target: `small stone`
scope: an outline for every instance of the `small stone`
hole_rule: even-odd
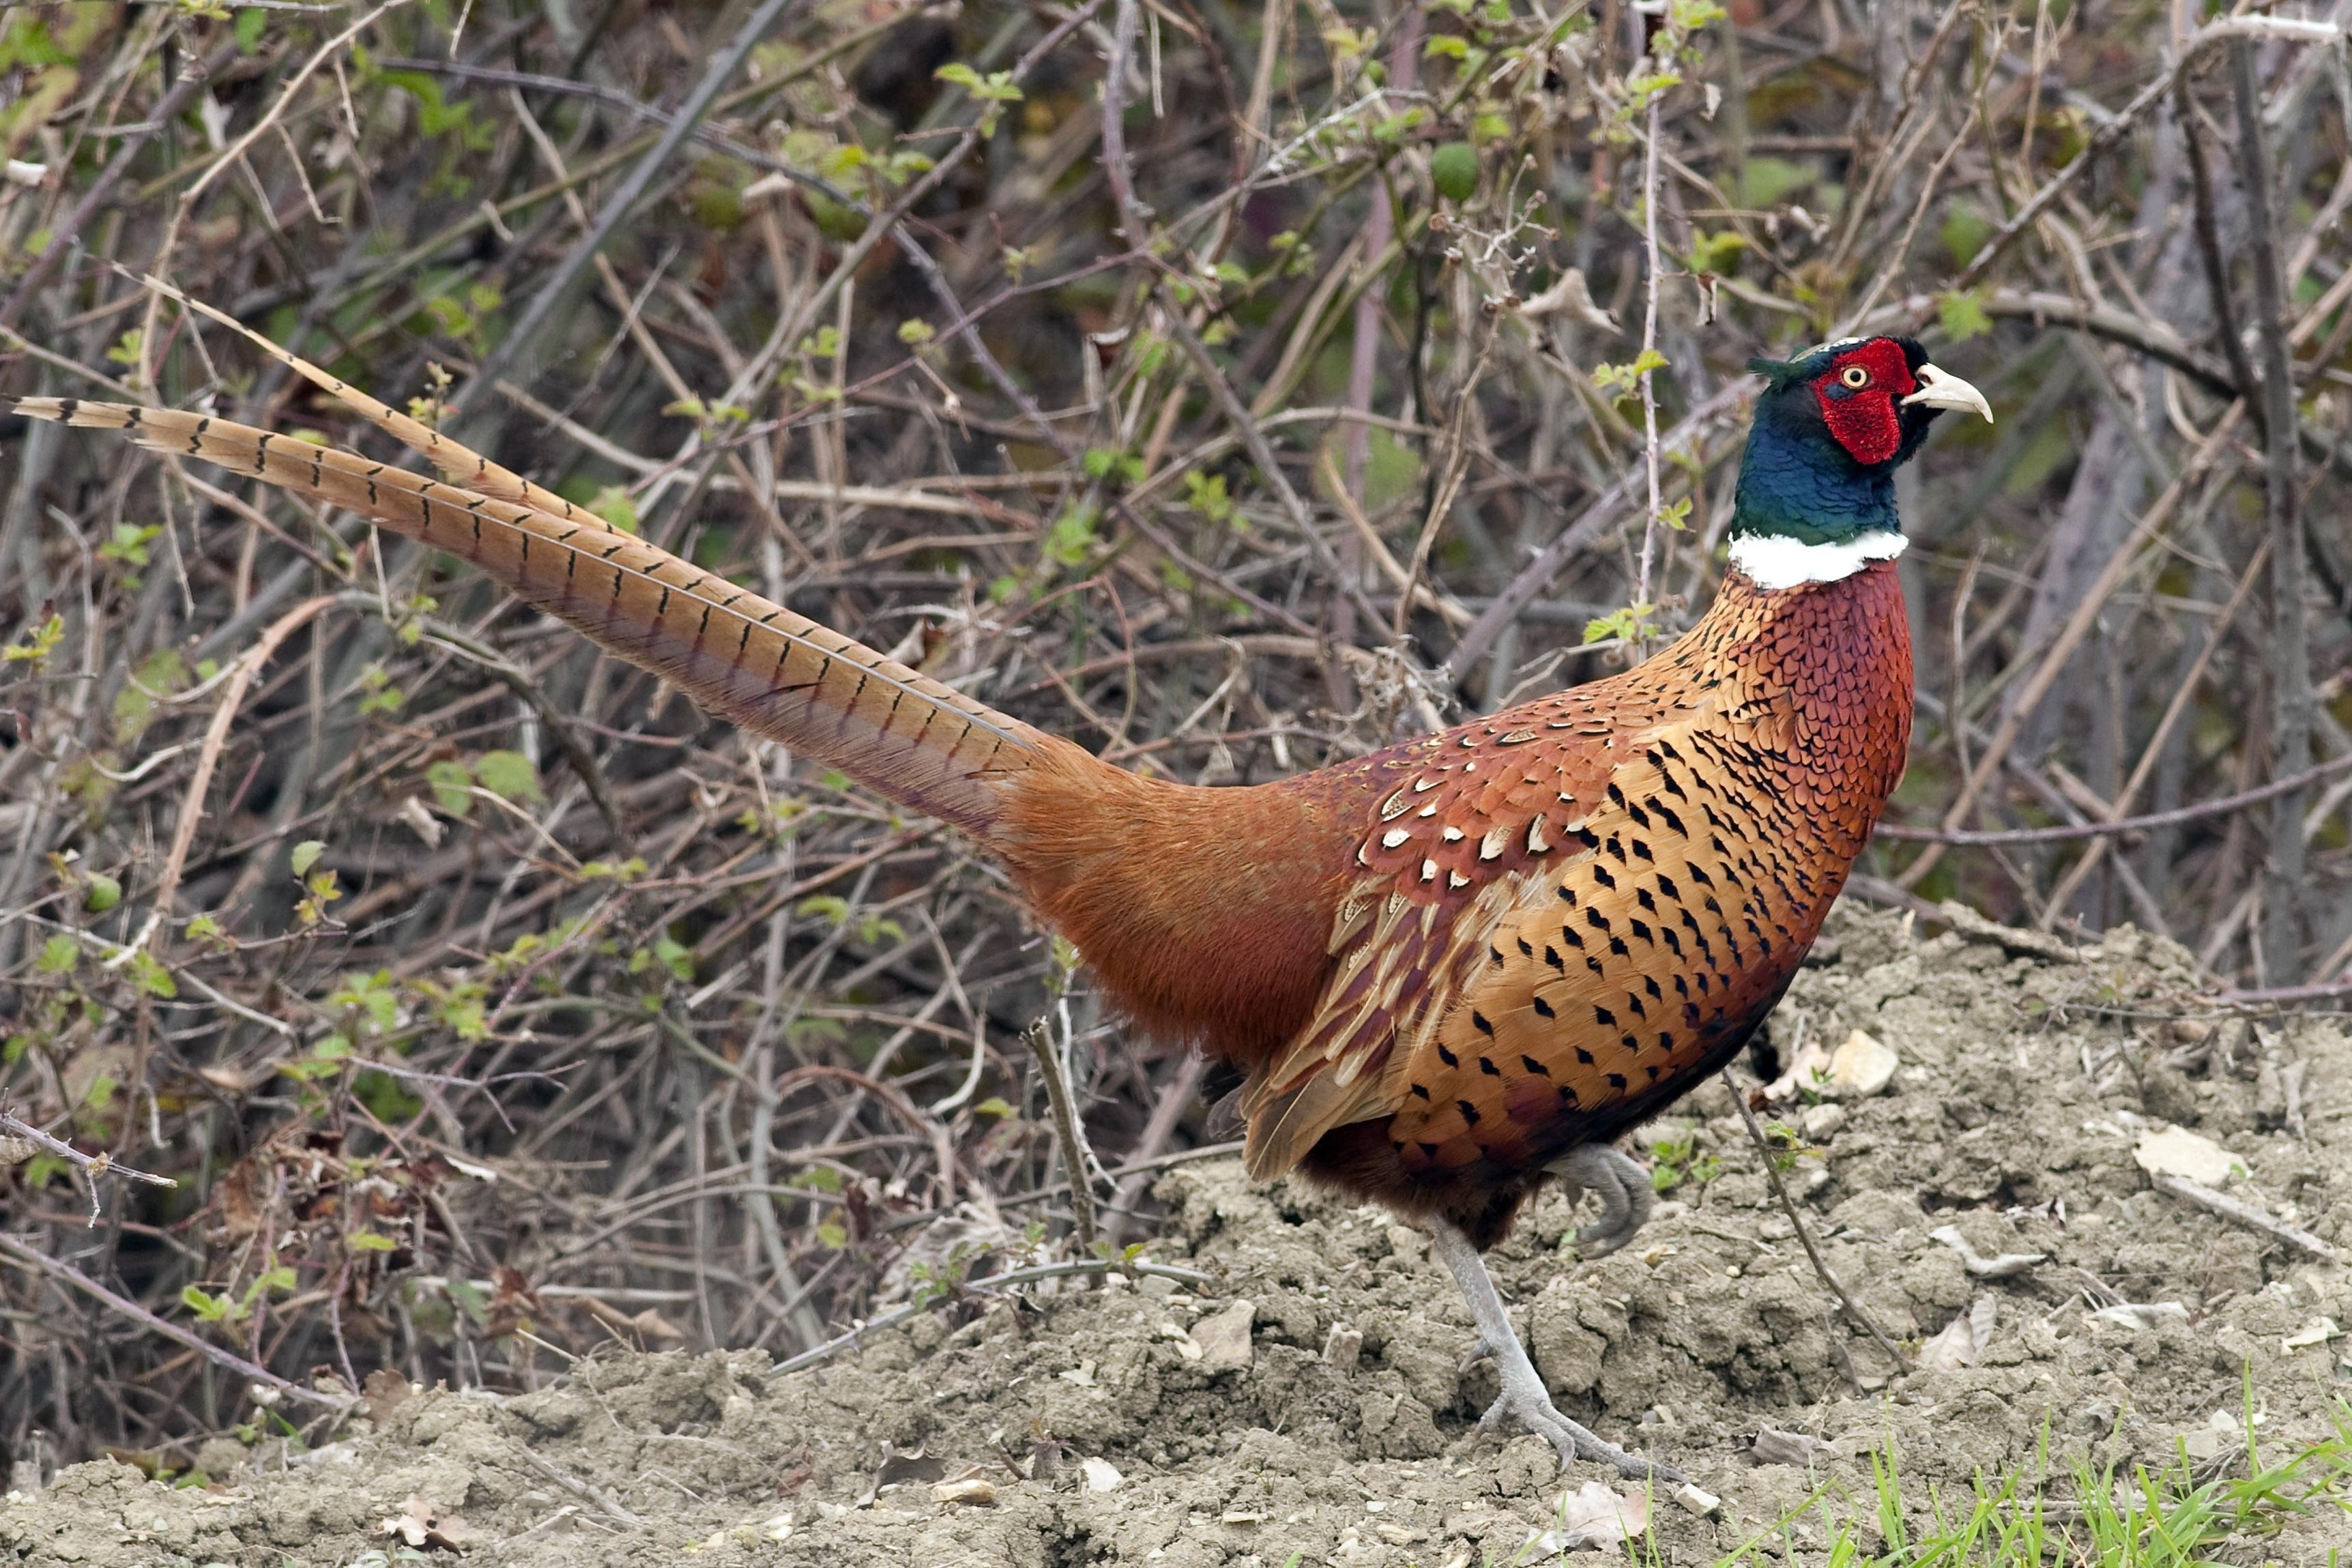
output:
[[[1252,1365],[1254,1353],[1252,1334],[1255,1320],[1255,1303],[1244,1299],[1234,1300],[1223,1310],[1192,1324],[1191,1340],[1200,1347],[1202,1371],[1212,1373],[1247,1370]]]
[[[983,1478],[971,1478],[963,1479],[941,1482],[932,1488],[934,1499],[943,1504],[972,1506],[993,1506],[997,1500],[997,1489],[993,1481]]]
[[[1360,1331],[1342,1324],[1333,1326],[1328,1334],[1322,1353],[1324,1362],[1343,1376],[1351,1376],[1360,1366],[1363,1336]]]
[[[2218,1190],[2233,1176],[2248,1174],[2244,1162],[2213,1140],[2176,1126],[2141,1131],[2134,1145],[2134,1161],[2149,1174],[2176,1176]]]
[[[1693,1484],[1686,1483],[1675,1493],[1675,1500],[1678,1505],[1693,1514],[1702,1518],[1712,1518],[1721,1510],[1722,1505],[1720,1499]]]
[[[2207,1461],[2217,1458],[2234,1442],[2230,1434],[2210,1428],[2200,1428],[2186,1434],[2181,1440],[2186,1454],[2191,1460]]]
[[[2320,1317],[2313,1320],[2296,1333],[2284,1337],[2282,1342],[2283,1352],[2291,1352],[2299,1349],[2323,1344],[2342,1335],[2344,1331],[2332,1317]]]
[[[1084,1460],[1080,1468],[1084,1483],[1088,1490],[1099,1493],[1110,1493],[1124,1484],[1125,1476],[1108,1461],[1099,1458],[1090,1458]]]
[[[1890,1084],[1901,1061],[1896,1052],[1865,1032],[1856,1028],[1831,1057],[1828,1078],[1837,1092],[1847,1098],[1866,1098],[1883,1092]]]
[[[1808,1142],[1823,1142],[1834,1136],[1847,1121],[1847,1113],[1842,1106],[1832,1103],[1823,1103],[1808,1109],[1801,1120],[1801,1131]]]

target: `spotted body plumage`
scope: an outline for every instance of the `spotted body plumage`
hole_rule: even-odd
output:
[[[1786,987],[1901,773],[1912,710],[1907,631],[1893,563],[1881,562],[1841,582],[1768,594],[1736,574],[1699,626],[1637,670],[1544,699],[1287,787],[1353,796],[1360,831],[1331,929],[1332,973],[1311,1017],[1245,1092],[1254,1169],[1335,1166],[1362,1178],[1364,1139],[1332,1132],[1379,1117],[1391,1165],[1380,1195],[1408,1208],[1491,1209],[1497,1191],[1526,1183],[1565,1147],[1615,1132],[1688,1089],[1737,1048]]]

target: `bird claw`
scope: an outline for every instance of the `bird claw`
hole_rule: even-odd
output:
[[[1500,1352],[1482,1335],[1465,1352],[1457,1369],[1457,1373],[1465,1373],[1482,1361],[1497,1357]]]
[[[1579,1191],[1591,1193],[1602,1205],[1600,1219],[1576,1233],[1575,1241],[1581,1257],[1590,1261],[1622,1249],[1647,1222],[1656,1200],[1649,1173],[1628,1155],[1608,1143],[1580,1145],[1545,1167]]]
[[[1561,1414],[1547,1398],[1518,1396],[1507,1388],[1483,1415],[1477,1426],[1480,1432],[1497,1433],[1511,1420],[1549,1441],[1559,1456],[1563,1468],[1578,1458],[1612,1465],[1629,1479],[1684,1483],[1688,1477],[1672,1467],[1622,1449]]]
[[[1507,1310],[1471,1239],[1457,1225],[1439,1216],[1430,1221],[1434,1250],[1456,1279],[1477,1329],[1477,1338],[1465,1365],[1491,1356],[1500,1375],[1503,1394],[1483,1415],[1478,1428],[1491,1433],[1511,1419],[1546,1439],[1557,1451],[1563,1466],[1580,1458],[1612,1465],[1627,1477],[1680,1482],[1685,1479],[1679,1471],[1620,1449],[1563,1415],[1551,1403],[1549,1391],[1510,1324]],[[1620,1154],[1617,1159],[1629,1167],[1633,1163]]]

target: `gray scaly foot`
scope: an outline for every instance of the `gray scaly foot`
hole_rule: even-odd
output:
[[[1465,1232],[1446,1220],[1431,1221],[1435,1251],[1453,1274],[1477,1324],[1479,1336],[1469,1361],[1488,1355],[1496,1363],[1504,1392],[1480,1420],[1480,1429],[1494,1432],[1512,1420],[1549,1441],[1564,1465],[1578,1458],[1611,1464],[1630,1479],[1681,1482],[1686,1479],[1680,1471],[1616,1447],[1559,1412],[1508,1320],[1507,1310],[1475,1247]]]

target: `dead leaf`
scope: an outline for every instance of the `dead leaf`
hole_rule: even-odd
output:
[[[367,1374],[362,1388],[362,1404],[369,1418],[380,1426],[404,1402],[420,1390],[400,1373],[388,1368],[379,1368]]]
[[[1761,1425],[1748,1451],[1751,1461],[1759,1465],[1780,1465],[1801,1466],[1809,1462],[1815,1452],[1825,1446],[1822,1439],[1804,1433],[1779,1429],[1768,1425]]]
[[[413,1494],[407,1499],[401,1515],[380,1521],[378,1529],[383,1534],[399,1536],[410,1548],[443,1550],[463,1554],[472,1540],[472,1532],[458,1515],[436,1509],[419,1496]]]
[[[1622,1494],[1601,1481],[1589,1481],[1581,1487],[1563,1493],[1557,1505],[1553,1525],[1530,1543],[1538,1555],[1610,1548],[1646,1534],[1649,1523],[1649,1502],[1646,1494]]]
[[[535,1318],[543,1310],[525,1274],[510,1267],[499,1266],[493,1270],[493,1290],[486,1314],[484,1332],[490,1339],[509,1338],[520,1329],[536,1331]]]
[[[1579,268],[1567,269],[1551,287],[1517,306],[1520,314],[1528,320],[1563,314],[1580,324],[1612,333],[1620,330],[1615,318],[1592,300],[1586,278]]]
[[[875,1483],[877,1489],[891,1486],[940,1481],[946,1474],[946,1464],[939,1458],[929,1456],[921,1447],[901,1453],[886,1445],[883,1460],[879,1468]]]
[[[1935,1371],[1955,1371],[1979,1364],[1997,1322],[1997,1302],[1991,1295],[1980,1296],[1969,1312],[1957,1315],[1948,1325],[1923,1345],[1919,1353],[1919,1366]]]

